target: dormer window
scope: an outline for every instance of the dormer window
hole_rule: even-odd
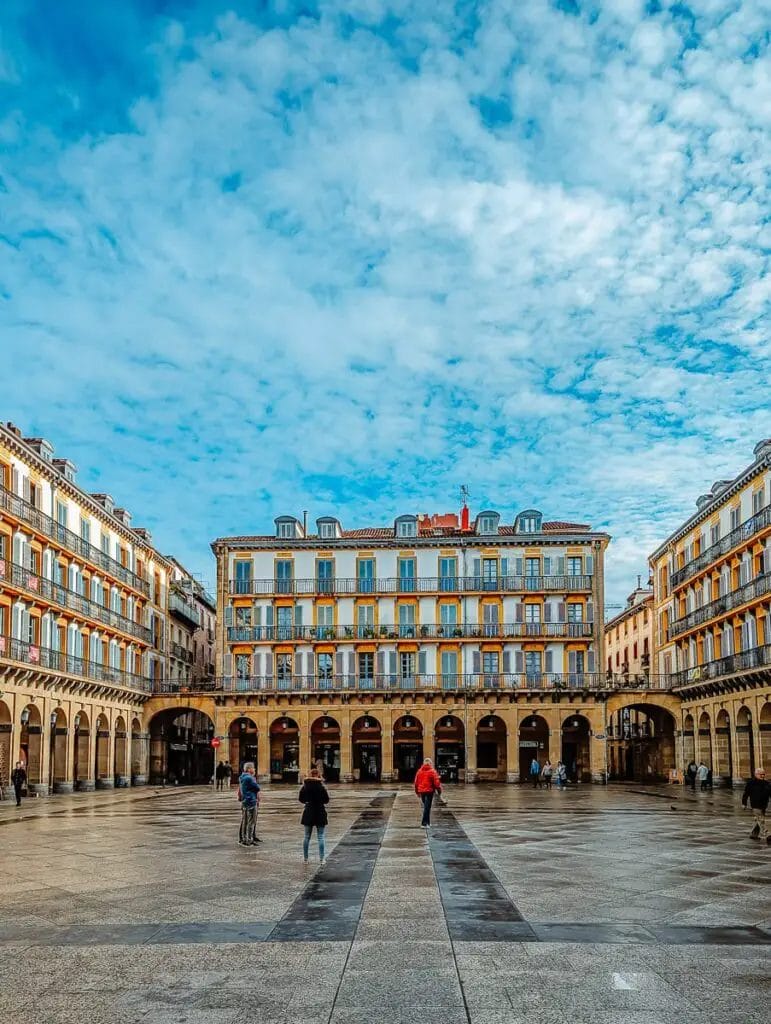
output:
[[[284,539],[289,539],[295,536],[294,524],[291,522],[279,522],[277,525],[277,537]]]
[[[477,518],[477,530],[478,534],[487,535],[497,535],[500,516],[495,512],[481,512]]]
[[[276,536],[280,539],[295,539],[303,536],[302,526],[296,518],[291,516],[279,516],[274,520],[276,527]]]
[[[316,520],[318,536],[322,539],[335,539],[341,537],[342,533],[339,521],[332,517],[323,517]]]
[[[515,532],[519,534],[527,534],[540,532],[542,523],[542,514],[536,510],[526,510],[518,515],[515,524]]]
[[[319,536],[324,539],[332,539],[335,535],[334,524],[329,522],[320,523],[319,532]]]
[[[417,536],[417,516],[403,516],[396,519],[395,524],[395,534],[397,538],[413,538]]]

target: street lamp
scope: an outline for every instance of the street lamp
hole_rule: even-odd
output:
[[[20,718],[22,725],[26,726],[28,724],[30,716],[29,710],[30,709],[26,707],[22,710]]]

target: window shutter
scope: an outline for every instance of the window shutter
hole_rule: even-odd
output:
[[[566,561],[564,556],[559,556],[557,559],[557,575],[561,576],[565,575],[565,569]]]
[[[266,676],[270,678],[273,676],[274,668],[274,657],[272,652],[267,652],[265,656],[266,668]]]
[[[376,656],[376,668],[377,676],[381,677],[385,675],[385,652],[379,651]]]
[[[549,673],[553,672],[553,653],[550,649],[545,652],[545,671]]]
[[[502,657],[502,670],[505,675],[511,672],[511,654],[509,650],[504,650]]]
[[[594,623],[594,607],[592,601],[588,601],[586,606],[587,622]]]
[[[473,560],[473,575],[476,580],[479,580],[481,576],[481,561],[478,557]]]
[[[427,651],[420,650],[418,656],[418,673],[421,675],[425,675],[427,672]]]
[[[232,655],[227,653],[224,657],[224,674],[227,678],[232,676]]]
[[[568,665],[569,673],[575,674],[576,670],[576,651],[568,651]]]
[[[12,468],[11,473],[11,485],[12,491],[15,495],[19,495],[19,474],[17,468]]]
[[[472,670],[474,674],[479,674],[481,670],[481,656],[479,651],[475,650],[472,654]]]
[[[389,673],[392,677],[396,677],[397,665],[397,656],[395,651],[391,651],[389,654]]]
[[[13,562],[18,565],[23,565],[22,540],[18,535],[13,538]]]
[[[263,673],[263,656],[261,652],[255,651],[253,658],[253,665],[254,675],[259,678]]]
[[[344,672],[343,659],[343,655],[340,651],[335,654],[335,675],[339,678],[343,676]]]
[[[523,673],[524,669],[524,655],[522,651],[515,651],[515,669],[516,673]]]
[[[274,610],[272,605],[268,605],[265,610],[265,625],[269,628],[273,626],[274,622]]]
[[[585,559],[585,575],[593,575],[593,555],[587,555]]]
[[[306,672],[305,669],[306,667],[305,662],[306,656],[304,652],[297,652],[295,657],[296,669],[298,676],[305,676]]]
[[[564,601],[560,601],[557,606],[558,610],[558,622],[566,622],[566,604]]]
[[[593,650],[589,650],[587,657],[587,665],[589,673],[595,673],[595,654]]]
[[[544,576],[551,576],[551,564],[552,560],[550,556],[544,556],[543,563],[543,572]]]
[[[229,627],[233,625],[233,608],[230,604],[225,607],[225,626]]]
[[[515,560],[515,574],[522,577],[524,569],[524,562],[522,557],[517,557]]]
[[[515,622],[520,623],[524,621],[524,613],[523,606],[522,602],[518,601],[515,605]]]
[[[301,605],[297,604],[294,609],[294,616],[295,626],[302,627],[303,623],[303,609]]]
[[[262,625],[262,607],[256,603],[253,607],[253,617],[254,625],[258,627]]]
[[[544,622],[549,623],[552,621],[552,606],[550,602],[546,601],[544,605]]]
[[[30,480],[28,476],[24,476],[22,479],[22,495],[25,501],[30,502],[30,497],[31,491]]]
[[[503,578],[508,576],[508,558],[501,558],[500,563],[500,574]]]

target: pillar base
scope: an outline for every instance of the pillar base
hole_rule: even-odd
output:
[[[352,773],[345,773],[341,775],[341,781],[344,783],[351,783],[354,781],[354,777]]]
[[[604,770],[591,773],[591,782],[602,785],[607,783],[606,776]]]
[[[103,789],[114,789],[114,778],[109,777],[107,778],[100,778],[96,780],[96,789],[102,790]]]
[[[143,774],[137,774],[132,776],[131,785],[135,787],[140,786],[144,786],[148,784],[147,775]]]
[[[53,785],[53,794],[72,794],[74,791],[74,783],[70,781],[55,781]]]
[[[396,780],[394,778],[394,773],[382,772],[381,774],[380,781],[384,783],[389,783]]]
[[[28,792],[30,796],[44,797],[49,795],[49,786],[45,783],[33,783],[28,785]]]
[[[95,788],[94,780],[90,779],[86,779],[84,780],[78,780],[75,784],[75,792],[92,792]]]
[[[466,783],[475,783],[477,780],[477,771],[474,769],[466,769],[465,779]]]
[[[519,783],[520,777],[518,772],[508,772],[506,778],[507,783],[514,784]]]
[[[721,777],[713,776],[713,788],[733,788],[733,784],[731,779],[727,777],[719,776]]]
[[[747,782],[749,777],[746,778],[742,777],[738,778],[733,778],[731,781],[730,779],[732,788],[736,788],[741,789],[745,786]]]

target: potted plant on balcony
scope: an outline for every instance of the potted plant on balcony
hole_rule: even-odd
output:
[[[380,637],[385,639],[388,635],[388,627],[384,625],[380,627]]]
[[[329,640],[333,640],[335,636],[334,628],[327,628],[324,633],[325,639]]]
[[[441,637],[444,636],[444,627],[440,625],[440,626],[437,627],[437,636]]]
[[[363,633],[364,639],[370,639],[374,638],[374,629],[371,627],[365,627]]]
[[[345,626],[344,629],[344,633],[346,638],[352,638],[353,636],[353,628],[350,626]]]
[[[392,628],[388,630],[388,634],[387,634],[389,639],[395,639],[397,635],[395,629]]]
[[[421,637],[427,637],[429,633],[429,629],[427,625],[421,625],[420,628],[420,633]]]
[[[463,636],[463,632],[461,627],[457,627],[453,629],[453,634],[452,632],[453,637],[459,638]]]

